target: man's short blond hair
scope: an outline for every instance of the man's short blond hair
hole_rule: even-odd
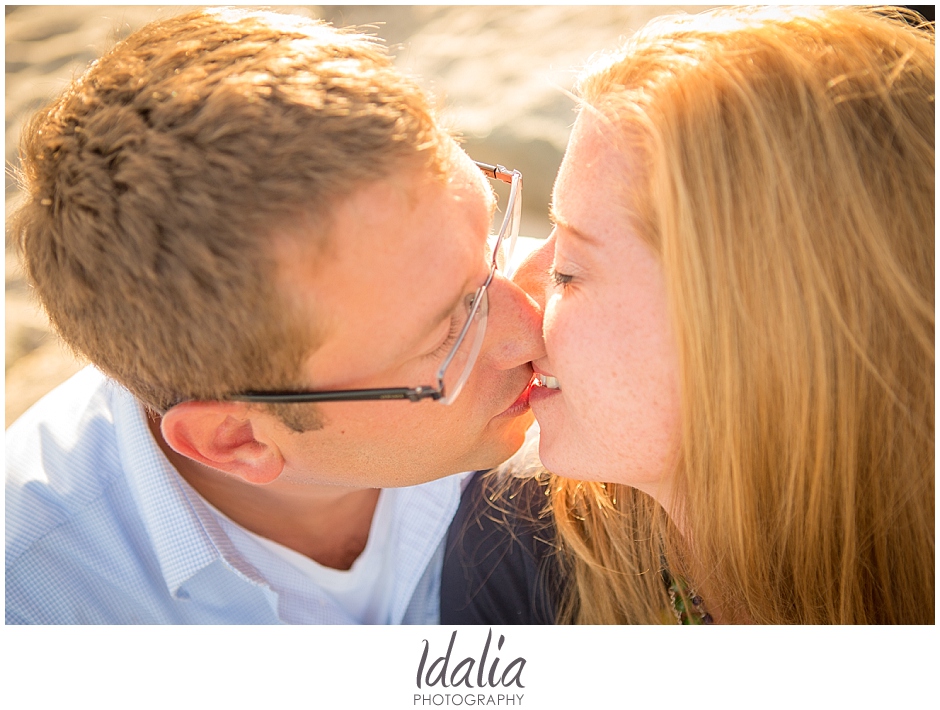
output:
[[[299,223],[312,226],[311,240],[325,237],[331,206],[360,184],[386,176],[403,163],[439,167],[444,136],[420,87],[395,69],[383,46],[372,38],[304,18],[254,11],[199,11],[151,23],[115,46],[25,127],[21,150],[21,180],[27,199],[12,220],[11,231],[43,305],[59,334],[74,349],[159,412],[188,399],[219,399],[241,390],[295,387],[300,365],[314,343],[316,330],[278,298],[270,239],[276,229]]]

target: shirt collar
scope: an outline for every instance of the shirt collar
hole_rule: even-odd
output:
[[[399,543],[403,549],[414,551],[408,556],[413,563],[409,574],[397,576],[397,586],[392,603],[392,618],[401,620],[414,593],[416,586],[446,538],[447,530],[459,506],[462,488],[461,483],[470,476],[472,472],[465,472],[402,489],[397,501],[398,508]],[[441,574],[438,568],[434,573]]]
[[[114,423],[121,462],[141,518],[147,530],[169,593],[176,597],[182,585],[215,562],[221,560],[234,574],[248,582],[268,590],[268,586],[258,571],[240,556],[203,499],[179,474],[156,443],[148,426],[143,406],[125,389],[115,385],[113,392]]]

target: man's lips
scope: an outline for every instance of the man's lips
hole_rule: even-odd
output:
[[[503,412],[498,416],[503,417],[507,416],[512,417],[520,415],[529,409],[529,397],[535,382],[534,376],[527,384],[515,401]]]

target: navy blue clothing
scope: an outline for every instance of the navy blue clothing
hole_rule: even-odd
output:
[[[458,511],[450,527],[446,543],[441,588],[441,624],[553,624],[563,585],[555,542],[555,529],[549,514],[541,514],[546,502],[544,485],[534,478],[500,481],[492,473],[478,472],[465,488]]]

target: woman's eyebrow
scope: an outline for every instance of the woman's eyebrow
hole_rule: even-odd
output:
[[[552,223],[562,228],[576,238],[581,240],[591,245],[598,245],[598,239],[581,231],[565,220],[556,210],[554,205],[549,205],[549,218]]]

